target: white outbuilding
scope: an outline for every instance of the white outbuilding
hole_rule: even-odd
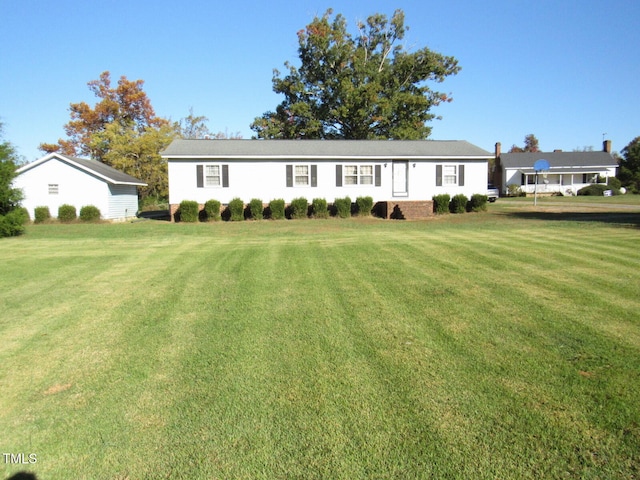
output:
[[[59,206],[66,204],[75,206],[78,213],[83,206],[92,205],[100,209],[102,219],[113,220],[122,220],[136,216],[138,205],[137,187],[147,185],[142,181],[95,160],[71,157],[57,153],[51,153],[33,162],[25,165],[17,170],[18,175],[14,181],[14,186],[22,190],[24,197],[22,203],[33,219],[35,207],[48,206],[52,218],[57,216]]]

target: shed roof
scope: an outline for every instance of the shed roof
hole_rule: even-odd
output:
[[[544,159],[549,162],[551,169],[562,168],[593,167],[616,167],[618,164],[611,154],[604,152],[539,152],[535,153],[527,152],[521,153],[505,153],[500,155],[500,161],[503,168],[518,168],[516,169],[529,168],[533,169],[534,162],[540,159]]]
[[[17,171],[18,175],[54,158],[100,178],[108,183],[116,185],[127,185],[146,186],[147,184],[136,178],[111,167],[99,161],[73,157],[57,153],[51,153],[35,161],[21,167]]]
[[[347,158],[439,158],[448,157],[478,159],[486,159],[492,157],[491,153],[465,141],[405,140],[242,140],[186,140],[180,139],[174,141],[162,152],[162,156],[169,159],[204,158],[213,158],[217,157],[265,159],[282,158],[324,158],[328,159]]]

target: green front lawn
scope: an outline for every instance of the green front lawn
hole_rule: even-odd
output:
[[[4,256],[0,286],[0,451],[38,459],[30,464],[2,463],[2,479],[22,470],[37,473],[38,479],[271,478],[637,478],[640,474],[640,266],[638,212],[607,223],[597,218],[547,220],[541,216],[514,215],[491,206],[489,213],[454,215],[423,222],[371,220],[295,220],[186,225],[148,222],[122,224],[29,226],[25,236],[1,240]]]

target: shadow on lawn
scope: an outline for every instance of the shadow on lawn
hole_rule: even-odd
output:
[[[6,479],[8,480],[37,480],[37,478],[35,474],[28,472],[19,472]]]
[[[587,222],[595,222],[604,223],[634,228],[640,228],[640,213],[618,212],[546,212],[542,211],[538,212],[508,212],[503,215],[527,220],[564,221]]]

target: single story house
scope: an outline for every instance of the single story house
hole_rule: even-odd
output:
[[[399,140],[386,141],[382,140],[174,140],[161,154],[168,164],[169,200],[172,218],[183,200],[197,201],[201,205],[212,198],[224,204],[237,197],[247,203],[253,198],[261,199],[265,204],[274,199],[282,198],[287,204],[297,197],[304,197],[310,202],[315,198],[324,198],[331,204],[336,198],[370,196],[375,202],[388,202],[385,211],[401,209],[406,213],[405,218],[431,215],[431,200],[434,195],[447,193],[452,196],[461,193],[468,197],[477,193],[486,194],[488,162],[492,154],[465,141]]]
[[[30,217],[34,218],[34,209],[39,206],[48,206],[52,217],[57,216],[59,206],[66,204],[75,206],[78,214],[82,206],[93,205],[99,209],[103,219],[122,220],[136,215],[138,208],[137,186],[146,186],[145,183],[98,161],[71,157],[57,153],[51,153],[19,168],[14,183],[15,187],[22,189],[24,196],[22,205],[29,210]]]
[[[611,140],[603,141],[603,151],[569,152],[563,152],[559,150],[548,152],[501,153],[501,145],[497,142],[495,154],[496,159],[493,183],[500,188],[501,194],[507,194],[511,185],[517,186],[520,190],[531,195],[537,187],[537,193],[561,193],[565,195],[576,195],[578,190],[593,183],[606,183],[608,177],[615,177],[618,165],[616,160],[611,154]],[[550,166],[549,171],[539,172],[536,186],[536,173],[534,169],[534,163],[541,159],[547,160]]]

